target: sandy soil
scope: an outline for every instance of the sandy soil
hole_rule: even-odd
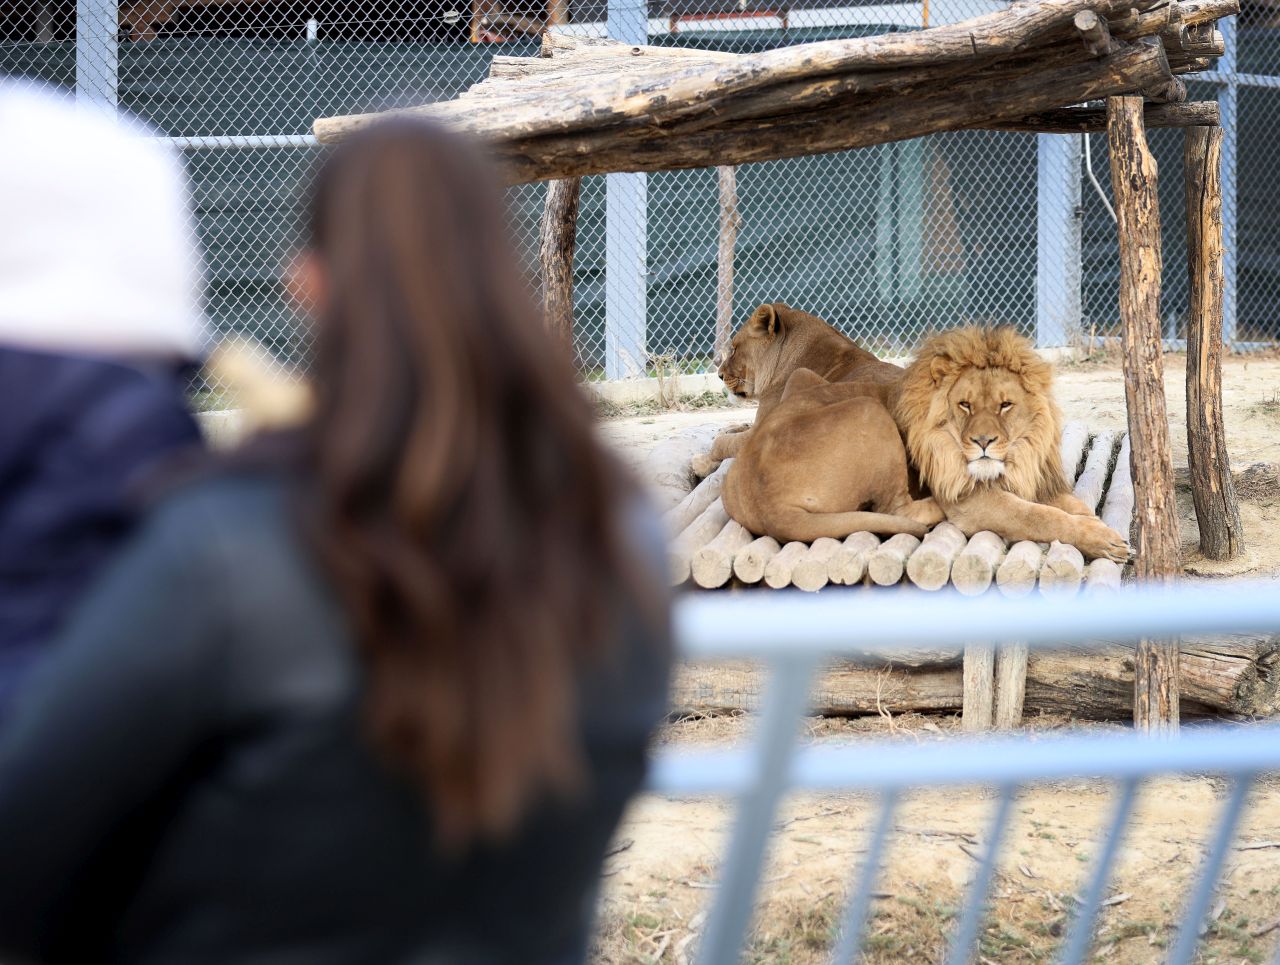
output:
[[[595,958],[602,963],[687,962],[702,922],[731,809],[719,800],[673,800],[649,796],[633,805],[609,861]],[[1040,962],[1052,957],[1098,846],[1097,831],[1110,810],[1111,788],[1095,781],[1029,788],[1016,802],[980,950],[982,963]],[[994,802],[988,791],[911,796],[901,804],[870,924],[867,962],[938,962],[964,891],[977,866]],[[1148,784],[1122,849],[1095,941],[1094,960],[1123,963],[1158,962],[1175,934],[1188,886],[1204,853],[1205,828],[1212,826],[1225,794],[1221,781],[1189,778]],[[748,961],[804,964],[826,960],[851,875],[857,870],[875,802],[858,795],[803,796],[787,803],[775,834]],[[1226,868],[1200,961],[1228,963],[1269,961],[1280,936],[1280,783],[1258,786]],[[1280,360],[1231,358],[1223,366],[1229,450],[1236,472],[1258,462],[1280,462]],[[1242,494],[1249,554],[1228,565],[1200,560],[1189,493],[1178,493],[1188,569],[1210,578],[1280,576],[1280,494],[1266,487]],[[1058,397],[1067,416],[1100,427],[1125,425],[1123,381],[1117,364],[1096,361],[1059,367]],[[639,465],[653,444],[678,427],[751,421],[752,408],[738,407],[637,415],[606,420],[601,431],[630,462]],[[910,716],[891,719],[810,720],[807,740],[841,742],[890,737],[913,741],[948,740],[958,724],[954,718]],[[744,717],[674,722],[661,739],[678,748],[742,741],[751,722]],[[1175,466],[1186,464],[1182,357],[1166,360]],[[1048,730],[1076,727],[1067,720],[1037,720],[1025,732],[1032,741]]]

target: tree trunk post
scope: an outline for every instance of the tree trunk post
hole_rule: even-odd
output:
[[[1180,569],[1180,542],[1163,374],[1160,309],[1161,245],[1156,163],[1147,145],[1143,123],[1143,99],[1135,95],[1107,99],[1108,133],[1112,181],[1118,219],[1121,273],[1119,302],[1123,331],[1123,362],[1136,508],[1136,576],[1146,582],[1169,582]],[[1179,716],[1178,696],[1179,654],[1177,641],[1140,640],[1135,660],[1134,721],[1137,730],[1155,736],[1173,736],[1177,733]]]
[[[540,234],[540,261],[544,320],[549,329],[560,337],[572,349],[574,334],[573,267],[581,178],[567,178],[548,183]]]
[[[964,648],[962,679],[963,694],[962,699],[962,729],[966,731],[983,731],[991,729],[993,723],[994,701],[994,671],[995,655],[994,648],[988,644],[970,644]]]
[[[1226,444],[1222,404],[1221,363],[1223,336],[1223,237],[1220,168],[1223,133],[1221,127],[1199,127],[1186,130],[1184,146],[1188,266],[1190,278],[1190,311],[1188,320],[1186,385],[1188,460],[1202,553],[1211,560],[1228,560],[1243,551],[1243,530]]]
[[[714,347],[714,358],[717,364],[727,356],[733,332],[733,305],[736,238],[741,221],[739,215],[736,182],[736,168],[732,166],[719,166],[717,170],[719,194],[719,229],[717,263],[717,293]]]
[[[994,725],[997,730],[1010,730],[1019,726],[1023,717],[1029,648],[1026,644],[1007,644],[1000,649],[995,658],[995,694]]]

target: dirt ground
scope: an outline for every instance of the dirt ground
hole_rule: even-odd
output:
[[[602,963],[688,962],[703,920],[732,809],[720,800],[647,797],[632,806],[609,860],[594,959]],[[979,953],[984,964],[1050,961],[1099,844],[1098,828],[1110,812],[1112,789],[1093,781],[1050,784],[1025,790],[1016,801]],[[995,800],[989,791],[913,795],[900,804],[863,951],[868,963],[937,962],[980,854]],[[1093,950],[1096,962],[1145,963],[1160,961],[1174,936],[1190,883],[1205,851],[1205,829],[1213,826],[1226,791],[1220,780],[1187,778],[1147,784],[1120,853]],[[784,806],[774,837],[747,959],[754,962],[805,963],[825,961],[876,802],[858,794],[795,797]],[[1268,962],[1280,938],[1280,783],[1271,781],[1256,788],[1227,864],[1199,961],[1219,963]],[[1228,358],[1223,378],[1229,450],[1236,473],[1255,463],[1280,463],[1280,359]],[[1249,551],[1244,558],[1224,565],[1203,560],[1196,550],[1195,522],[1188,492],[1179,491],[1187,569],[1206,578],[1280,578],[1280,495],[1273,485],[1245,486],[1241,502]],[[1059,366],[1058,397],[1066,416],[1099,428],[1125,426],[1123,382],[1118,363],[1105,359]],[[601,432],[631,463],[639,465],[655,442],[681,426],[751,421],[751,406],[635,414],[604,420]],[[811,719],[806,741],[843,742],[880,738],[920,741],[948,741],[958,725],[954,717],[908,715],[894,718]],[[745,739],[751,720],[738,717],[680,721],[667,726],[660,740],[677,751],[711,743],[723,746]],[[1166,359],[1174,466],[1186,466],[1182,356]],[[1083,726],[1062,718],[1029,721],[1026,739]]]

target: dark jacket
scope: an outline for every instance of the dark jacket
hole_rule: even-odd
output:
[[[361,670],[342,614],[291,524],[289,487],[277,477],[241,473],[195,484],[162,505],[103,583],[95,588],[0,738],[0,961],[17,961],[288,965],[582,961],[603,853],[625,803],[642,783],[648,734],[663,715],[669,658],[666,637],[647,630],[626,603],[608,659],[583,672],[579,687],[590,791],[570,804],[547,803],[527,819],[512,840],[450,856],[435,849],[429,816],[418,793],[381,766],[359,731]],[[659,543],[651,537],[636,552],[659,572]]]
[[[183,396],[186,380],[176,366],[158,367],[151,371],[106,360],[0,347],[0,719],[65,615],[135,523],[138,513],[137,489],[147,473],[178,450],[199,446],[200,435]]]

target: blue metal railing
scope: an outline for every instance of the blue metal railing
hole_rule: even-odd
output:
[[[690,659],[761,658],[770,666],[769,682],[754,740],[746,749],[691,752],[667,749],[654,762],[650,786],[663,794],[727,794],[739,799],[738,814],[721,867],[720,881],[699,949],[700,964],[736,964],[746,939],[770,832],[780,800],[791,790],[875,792],[881,802],[842,917],[832,962],[856,962],[897,800],[904,790],[970,785],[994,786],[1000,790],[979,871],[969,888],[948,953],[947,965],[961,965],[973,959],[1011,805],[1021,787],[1036,781],[1095,777],[1117,782],[1114,812],[1057,961],[1070,964],[1085,962],[1112,867],[1142,780],[1161,774],[1214,774],[1233,782],[1167,961],[1173,965],[1192,962],[1220,871],[1253,782],[1263,772],[1280,772],[1280,725],[1196,727],[1173,741],[1151,741],[1135,735],[1081,736],[1031,743],[1016,736],[962,739],[925,745],[873,742],[852,746],[799,748],[797,739],[813,676],[824,656],[875,665],[897,650],[975,643],[1043,648],[1245,632],[1280,632],[1280,582],[1243,585],[1131,589],[1110,595],[1068,599],[965,598],[946,594],[782,593],[718,594],[684,598],[677,608],[676,626],[682,654]]]

